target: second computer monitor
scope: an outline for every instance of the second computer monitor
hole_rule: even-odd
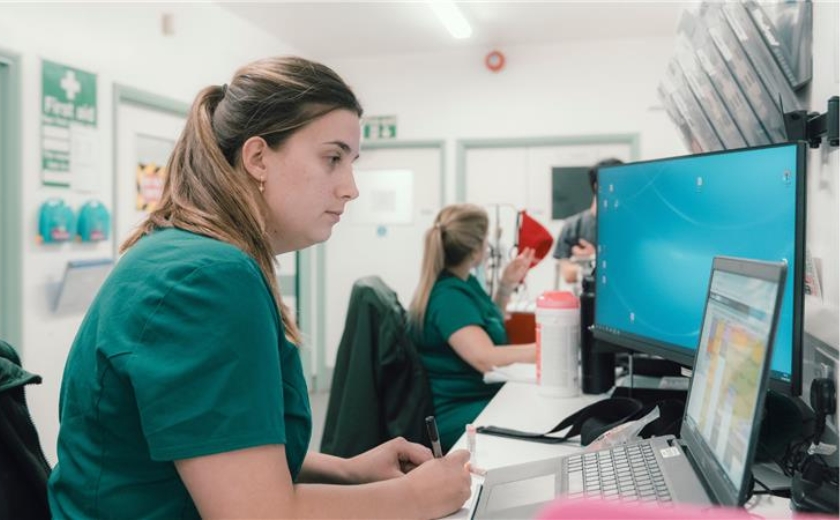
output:
[[[788,272],[771,366],[771,388],[796,395],[800,392],[805,215],[805,144],[794,143],[727,151],[605,167],[599,171],[598,194],[598,242],[594,334],[599,339],[669,359],[685,365],[692,364],[700,330],[708,274],[714,256],[725,255],[788,263]]]

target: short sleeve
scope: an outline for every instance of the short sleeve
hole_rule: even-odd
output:
[[[155,460],[176,460],[261,445],[285,443],[283,386],[278,347],[280,324],[272,298],[258,268],[248,260],[228,261],[198,268],[172,285],[149,318],[136,346],[126,361],[126,369],[134,389],[142,429],[147,440],[151,457]]]
[[[449,286],[437,289],[431,300],[427,311],[431,325],[437,328],[444,340],[448,341],[452,334],[465,327],[472,325],[483,326],[481,311],[468,293],[461,288]]]

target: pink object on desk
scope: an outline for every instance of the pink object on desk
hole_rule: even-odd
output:
[[[541,520],[670,520],[678,519],[683,520],[747,520],[756,517],[745,510],[739,508],[715,506],[704,507],[687,504],[681,504],[670,507],[661,507],[652,504],[619,502],[596,499],[559,499],[541,511],[537,518]]]
[[[836,520],[836,516],[822,514],[791,511],[789,516],[761,516],[741,508],[722,506],[701,506],[689,504],[676,504],[672,507],[660,507],[654,504],[636,502],[632,503],[594,499],[566,499],[560,498],[544,508],[537,516],[537,520],[748,520],[780,518],[790,518],[796,520]]]

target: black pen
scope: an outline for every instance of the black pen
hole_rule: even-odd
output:
[[[433,454],[435,458],[442,458],[442,452],[440,443],[439,434],[435,418],[434,416],[427,416],[425,420],[427,430],[431,443]]]

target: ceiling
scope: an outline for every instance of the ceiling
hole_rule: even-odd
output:
[[[303,2],[277,1],[271,2],[219,1],[224,8],[270,33],[299,52],[317,59],[328,59],[396,54],[449,51],[467,47],[500,48],[521,45],[593,40],[675,36],[680,11],[696,3],[691,1],[641,0],[582,1],[562,0],[536,2],[535,1],[489,1],[457,2],[474,29],[472,37],[466,40],[457,40],[451,37],[426,3],[421,1],[383,1]]]

